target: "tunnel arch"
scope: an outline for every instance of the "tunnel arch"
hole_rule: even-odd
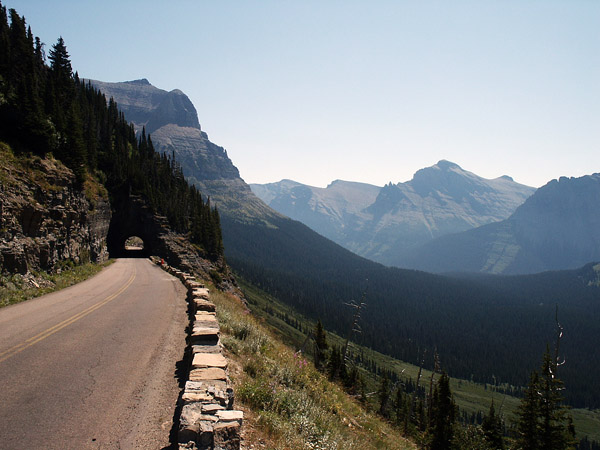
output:
[[[111,231],[109,228],[108,248],[110,257],[113,258],[136,257],[148,257],[152,255],[151,237],[145,236],[137,230],[124,227],[119,223],[115,223],[113,235],[111,237]],[[137,237],[142,241],[143,245],[141,249],[137,249],[127,248],[127,240],[133,236]],[[110,227],[113,228],[112,222]]]
[[[156,250],[157,244],[157,237],[161,232],[160,219],[153,214],[151,210],[140,197],[130,196],[115,205],[110,224],[107,237],[107,247],[111,258],[136,257],[147,257],[153,255]],[[126,249],[126,240],[133,236],[138,237],[143,243],[143,249],[136,251]]]

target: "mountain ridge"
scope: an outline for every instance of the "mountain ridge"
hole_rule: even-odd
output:
[[[515,182],[511,177],[505,175],[494,179],[485,179],[461,168],[458,164],[441,159],[437,164],[417,171],[412,180],[395,184],[389,183],[381,187],[363,183],[336,180],[323,189],[288,180],[261,185],[251,184],[253,191],[267,204],[283,214],[306,224],[316,231],[357,254],[387,265],[403,265],[402,257],[407,250],[442,235],[462,231],[506,218],[536,189]],[[334,201],[334,190],[344,197],[343,213],[340,213],[340,205]],[[346,186],[346,192],[338,192]],[[351,193],[349,186],[355,188]]]
[[[539,189],[505,220],[461,233],[441,237],[418,248],[406,258],[406,267],[433,272],[466,271],[502,274],[518,274],[538,272],[547,270],[573,269],[595,260],[600,260],[600,239],[595,232],[600,226],[600,209],[592,205],[600,205],[600,172],[582,177],[562,177],[551,181]]]
[[[109,98],[114,98],[127,120],[131,121],[138,133],[144,128],[151,137],[156,149],[163,153],[174,155],[186,179],[195,186],[216,205],[234,216],[253,220],[259,217],[266,222],[281,215],[270,208],[257,198],[240,176],[239,171],[229,158],[225,149],[211,142],[208,136],[201,128],[195,107],[186,95],[179,88],[169,92],[155,87],[147,79],[143,79],[121,82],[106,82],[95,80],[87,80]]]

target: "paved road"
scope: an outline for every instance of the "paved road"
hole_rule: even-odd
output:
[[[179,391],[176,375],[176,364],[184,355],[187,319],[184,288],[180,282],[145,259],[120,259],[89,280],[61,291],[19,304],[0,309],[0,449],[147,449],[162,448],[169,445],[169,434]]]

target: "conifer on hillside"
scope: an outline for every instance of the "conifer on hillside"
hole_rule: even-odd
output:
[[[457,408],[450,389],[449,378],[445,371],[443,371],[434,390],[432,408],[433,408],[432,417],[432,421],[429,428],[430,438],[430,450],[446,450],[450,449],[454,434],[454,428],[456,420],[456,414]]]
[[[314,341],[314,362],[315,366],[318,370],[323,371],[325,367],[327,360],[327,354],[328,346],[326,333],[324,329],[320,319],[316,323],[314,332],[315,336]]]
[[[496,414],[493,399],[488,414],[488,415],[484,417],[481,426],[486,440],[493,450],[504,450],[505,446],[503,436],[502,418]]]
[[[529,384],[519,407],[517,427],[518,432],[517,447],[522,450],[570,450],[576,447],[575,433],[567,407],[563,405],[563,400],[561,392],[563,388],[563,383],[557,376],[557,364],[550,355],[548,348],[543,357],[540,373],[532,372]]]

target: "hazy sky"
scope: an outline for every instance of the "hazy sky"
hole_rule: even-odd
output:
[[[290,1],[158,0],[82,1],[15,0],[2,3],[20,12],[49,49],[63,35],[75,69],[83,77],[113,82],[145,78],[165,91],[177,88],[185,92],[196,106],[202,128],[216,144],[223,146],[247,182],[271,182],[286,178],[321,187],[336,179],[367,182],[375,185],[409,180],[415,171],[445,158],[489,179],[508,174],[519,182],[537,187],[558,176],[579,176],[600,171],[600,0],[351,1],[305,0]]]

